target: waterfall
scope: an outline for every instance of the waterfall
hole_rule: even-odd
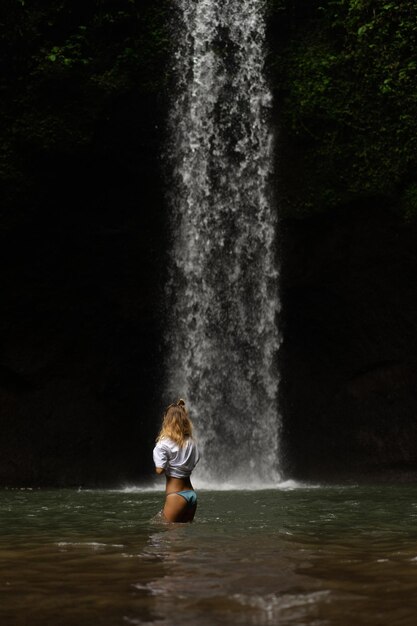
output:
[[[167,290],[168,324],[167,399],[183,396],[190,406],[203,456],[201,474],[218,480],[261,481],[275,482],[279,480],[279,430],[277,353],[280,341],[277,320],[279,305],[276,254],[276,212],[270,190],[273,158],[273,136],[269,123],[272,99],[264,74],[265,50],[265,4],[263,0],[176,0],[177,13],[175,66],[176,88],[169,121],[169,161],[173,177],[170,195],[172,244],[170,278]]]

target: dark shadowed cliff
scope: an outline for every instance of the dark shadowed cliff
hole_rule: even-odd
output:
[[[114,0],[90,3],[55,1],[30,3],[7,0],[1,6],[1,80],[2,150],[0,162],[1,187],[0,420],[0,485],[95,485],[140,480],[150,469],[150,451],[160,413],[163,360],[162,335],[168,239],[163,164],[165,122],[169,105],[172,2]],[[275,94],[277,139],[275,188],[280,219],[282,321],[284,341],[280,355],[283,444],[286,472],[304,479],[334,479],[340,476],[406,475],[417,469],[417,320],[416,153],[417,121],[415,7],[407,3],[310,2],[278,0],[269,2],[269,42],[268,71]]]
[[[393,210],[379,201],[345,208],[331,214],[315,216],[302,220],[285,220],[282,226],[282,275],[283,327],[284,341],[281,353],[282,386],[281,390],[287,470],[298,477],[332,480],[339,475],[355,477],[404,475],[417,471],[417,422],[415,418],[417,405],[417,343],[416,324],[417,314],[416,279],[417,265],[416,228],[405,224]]]
[[[163,292],[166,242],[161,165],[161,153],[166,106],[163,86],[166,57],[164,4],[142,3],[139,9],[129,2],[99,3],[95,9],[83,3],[33,3],[28,7],[13,1],[2,7],[2,18],[8,29],[3,34],[3,87],[2,114],[7,123],[2,129],[1,248],[2,253],[0,322],[1,334],[0,401],[1,418],[0,484],[49,485],[110,484],[142,476],[149,466],[148,457],[160,412],[161,362],[161,296]]]

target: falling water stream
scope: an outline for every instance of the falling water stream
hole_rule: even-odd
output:
[[[216,478],[274,483],[279,480],[279,433],[277,352],[280,340],[277,322],[279,307],[276,255],[276,212],[270,188],[273,158],[273,136],[270,125],[271,95],[264,73],[265,53],[264,0],[177,0],[177,49],[174,62],[177,85],[169,122],[170,134],[169,154],[173,172],[171,276],[169,286],[170,318],[168,324],[169,351],[167,397],[185,396],[191,405],[203,451],[203,473]]]

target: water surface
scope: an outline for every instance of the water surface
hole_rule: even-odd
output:
[[[14,625],[40,624],[85,625],[152,624],[156,626],[235,624],[326,625],[376,624],[414,625],[417,617],[417,486],[337,487],[255,491],[199,491],[200,503],[195,523],[191,525],[165,525],[153,519],[162,502],[162,493],[147,491],[0,491],[0,623]]]

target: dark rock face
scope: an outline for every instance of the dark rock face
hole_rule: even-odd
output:
[[[1,238],[1,273],[2,295],[0,307],[1,342],[0,392],[1,436],[0,451],[0,485],[109,485],[142,478],[150,468],[150,452],[160,414],[159,393],[161,386],[161,310],[166,261],[166,235],[159,153],[161,138],[155,128],[162,116],[155,102],[143,103],[138,111],[138,96],[132,94],[116,105],[112,116],[94,144],[68,153],[37,152],[32,155],[34,178],[26,206],[5,216]]]
[[[284,222],[282,226],[282,273],[283,327],[284,341],[281,353],[282,384],[283,442],[287,472],[299,478],[331,480],[346,476],[365,477],[378,474],[391,475],[417,471],[417,294],[416,285],[417,265],[416,228],[404,223],[397,214],[382,204],[368,203],[331,214]]]
[[[96,12],[88,3],[8,3],[8,26],[4,31],[2,112],[4,123],[0,172],[0,277],[0,486],[98,486],[145,479],[151,470],[151,450],[162,408],[164,295],[169,233],[161,160],[168,96],[170,3],[148,1]],[[286,473],[297,478],[331,480],[341,477],[417,475],[417,221],[406,223],[387,200],[365,199],[342,210],[334,206],[336,196],[347,202],[360,165],[361,181],[376,180],[374,187],[353,187],[357,197],[381,191],[383,172],[397,169],[383,193],[400,198],[403,188],[411,190],[403,215],[416,218],[415,185],[412,179],[415,135],[407,124],[415,124],[413,80],[401,82],[411,92],[408,110],[401,90],[396,90],[401,113],[393,106],[388,130],[401,142],[387,141],[394,151],[386,158],[384,138],[376,122],[365,136],[349,128],[333,116],[334,93],[317,89],[312,95],[308,79],[302,89],[294,66],[319,79],[308,67],[313,54],[319,61],[314,67],[333,69],[320,61],[328,48],[320,45],[323,29],[315,18],[318,4],[278,1],[271,4],[269,67],[275,86],[280,143],[277,158],[277,196],[282,195],[280,241],[283,344],[280,354],[282,434]],[[368,107],[386,118],[378,88],[371,100],[363,80],[362,106],[356,107],[358,72],[351,75],[355,114],[372,121]],[[361,57],[363,37],[356,36],[354,62],[375,65],[368,48]],[[329,40],[339,47],[340,33],[327,26]],[[331,129],[335,119],[337,134],[322,134],[323,127]],[[362,144],[377,151],[370,158]],[[335,163],[332,180],[326,165]],[[391,32],[390,14],[386,15],[387,32]],[[310,120],[308,105],[317,103]],[[403,137],[407,137],[409,152],[404,151]],[[343,69],[342,82],[350,76]]]
[[[77,162],[64,177],[59,161],[42,210],[10,228],[2,238],[2,271],[0,405],[3,435],[0,447],[0,480],[2,485],[109,485],[144,479],[150,471],[150,454],[161,409],[160,393],[163,383],[161,338],[167,238],[161,174],[156,153],[148,152],[131,170],[117,171],[100,157]],[[281,351],[281,402],[285,464],[288,475],[307,480],[417,473],[417,352],[416,229],[387,207],[369,204],[300,220],[285,220],[281,225],[281,277],[283,344]],[[81,175],[91,182],[80,195],[78,185],[72,193],[70,182]]]

